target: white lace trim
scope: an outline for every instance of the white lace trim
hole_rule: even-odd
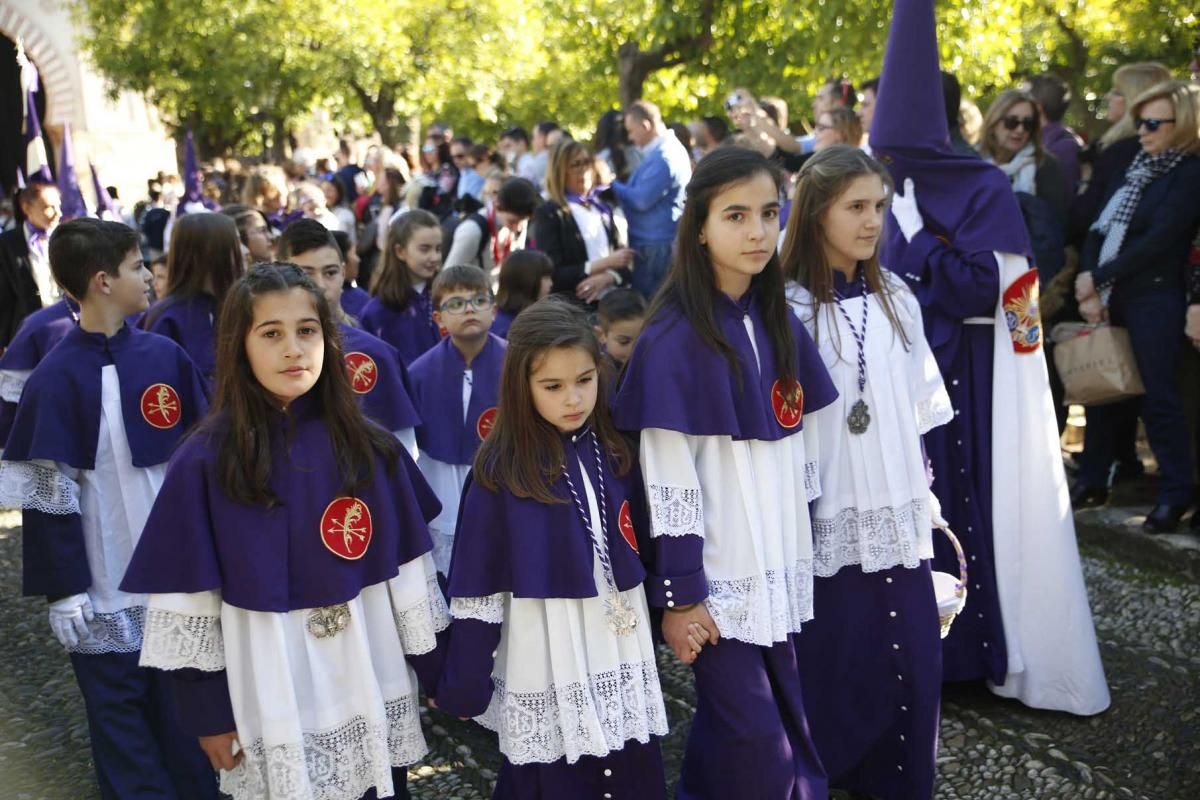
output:
[[[0,400],[17,404],[20,400],[23,389],[32,371],[28,370],[0,370]]]
[[[81,640],[77,646],[66,648],[71,652],[90,655],[137,652],[142,644],[145,610],[143,606],[134,606],[109,613],[96,613],[88,626],[90,636]]]
[[[701,492],[699,488],[689,488],[650,483],[647,488],[647,498],[651,515],[651,537],[693,535],[704,538],[704,519]]]
[[[66,515],[80,513],[79,496],[80,486],[65,475],[51,463],[39,461],[0,461],[0,507],[17,508],[40,511],[47,514]]]
[[[804,483],[805,487],[806,501],[810,503],[819,498],[822,494],[822,489],[820,481],[819,463],[815,461],[806,461],[804,468]]]
[[[503,624],[505,603],[507,593],[499,593],[482,597],[455,597],[450,600],[450,616],[455,619],[473,619],[492,624]]]
[[[622,664],[616,669],[589,676],[587,682],[580,681],[561,686],[553,685],[541,692],[509,693],[503,679],[495,678],[493,697],[486,712],[476,720],[498,734],[500,750],[512,764],[551,763],[565,757],[570,765],[586,755],[601,757],[621,748],[631,739],[647,744],[651,735],[664,735],[669,731],[656,663],[652,660]]]
[[[393,609],[396,626],[405,655],[419,655],[431,652],[437,645],[436,634],[449,626],[450,620],[446,603],[437,580],[436,572],[427,576],[426,597],[409,608],[401,610]]]
[[[930,518],[928,504],[923,500],[916,500],[899,508],[886,507],[864,511],[854,508],[843,509],[831,518],[813,517],[814,547],[814,571],[817,576],[830,577],[847,565],[860,565],[863,572],[870,573],[899,566],[915,569],[923,558],[932,558],[931,536],[919,530],[919,520]]]
[[[786,641],[789,634],[800,632],[802,624],[813,618],[813,565],[811,560],[802,559],[786,569],[767,570],[764,575],[730,580],[709,579],[706,605],[723,638],[731,638],[758,646],[770,646],[776,642]]]
[[[918,402],[916,411],[919,434],[923,435],[936,427],[949,423],[954,417],[954,410],[945,391],[939,391],[932,396]]]
[[[274,800],[358,800],[374,786],[381,797],[391,796],[394,789],[391,778],[391,766],[406,766],[418,762],[428,751],[421,729],[415,695],[385,702],[385,719],[369,720],[360,715],[333,729],[303,733],[303,741],[268,745],[260,738],[242,744],[247,758],[236,770],[221,773],[221,790],[239,800],[267,798]]]
[[[225,669],[224,647],[220,617],[216,615],[191,615],[151,607],[147,613],[145,633],[140,661],[141,666],[172,670],[188,668],[211,672]]]

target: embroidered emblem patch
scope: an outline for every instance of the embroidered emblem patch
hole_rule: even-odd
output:
[[[481,413],[478,419],[476,428],[477,434],[481,440],[486,439],[494,427],[498,411],[498,407],[490,407]]]
[[[322,541],[331,552],[341,558],[349,560],[358,560],[365,554],[372,538],[373,529],[371,516],[368,506],[360,499],[349,497],[340,497],[329,503],[321,519],[320,530]]]
[[[169,385],[162,383],[155,383],[148,387],[143,393],[140,400],[140,410],[146,422],[156,429],[170,429],[180,422],[182,414],[181,403],[177,392]]]
[[[378,369],[375,361],[365,353],[355,351],[346,353],[344,357],[348,378],[354,393],[363,394],[370,392],[376,384],[378,379]]]
[[[1019,354],[1037,353],[1042,344],[1042,327],[1039,310],[1039,283],[1037,269],[1030,269],[1024,273],[1005,290],[1003,297],[1003,306],[1006,323],[1012,339],[1014,351]]]
[[[797,427],[800,423],[803,415],[804,397],[803,390],[799,383],[793,380],[786,389],[782,379],[777,379],[772,386],[771,395],[771,401],[773,410],[778,423],[783,427],[789,429]]]
[[[629,546],[633,549],[635,553],[640,553],[637,541],[636,533],[633,524],[630,504],[627,500],[622,503],[619,511],[618,522],[618,526],[622,536]]]

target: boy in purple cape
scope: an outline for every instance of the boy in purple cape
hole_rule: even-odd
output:
[[[25,318],[13,339],[0,357],[0,454],[9,434],[23,387],[31,372],[53,347],[74,328],[78,320],[78,305],[67,296],[59,301],[37,311]]]
[[[278,238],[277,249],[279,259],[295,264],[322,289],[341,334],[345,364],[352,390],[359,400],[366,416],[397,436],[411,455],[416,458],[416,428],[421,422],[411,398],[409,374],[394,347],[355,326],[353,318],[347,315],[341,302],[344,284],[345,268],[343,254],[332,233],[316,220],[300,219],[290,224]]]
[[[344,312],[357,320],[371,299],[371,295],[356,283],[359,273],[359,257],[349,234],[344,231],[337,230],[331,232],[341,252],[344,276],[340,304]]]
[[[442,503],[442,512],[430,525],[435,565],[443,576],[448,574],[461,493],[477,448],[490,431],[498,411],[500,375],[506,346],[504,340],[489,332],[496,312],[486,273],[474,266],[452,266],[441,271],[433,282],[434,321],[448,332],[445,338],[411,364],[410,378],[422,421],[416,433],[419,452],[418,465]]]
[[[1003,174],[994,166],[952,151],[943,107],[933,0],[896,0],[871,134],[872,151],[890,171],[897,189],[882,251],[882,263],[906,282],[921,303],[926,333],[956,412],[950,423],[927,432],[923,441],[935,475],[932,488],[968,556],[971,573],[969,603],[944,643],[944,672],[946,681],[989,679],[998,694],[1017,697],[1030,706],[1090,714],[1105,709],[1109,700],[1082,579],[1069,505],[1041,345],[1037,274],[1030,264],[1031,247],[1018,204]],[[957,558],[948,544],[936,541],[936,568],[956,573]]]
[[[165,474],[168,457],[185,432],[207,411],[205,382],[184,351],[168,339],[127,327],[124,317],[146,308],[146,276],[135,232],[122,224],[82,218],[59,225],[48,245],[54,280],[79,302],[79,321],[28,375],[0,467],[0,505],[23,508],[23,593],[48,596],[51,629],[67,650],[85,702],[97,779],[105,800],[142,796],[216,798],[215,778],[201,750],[180,730],[168,681],[138,665],[147,599],[118,588]]]

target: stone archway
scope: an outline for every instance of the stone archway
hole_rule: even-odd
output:
[[[17,42],[21,40],[27,55],[37,67],[46,99],[45,127],[59,127],[65,122],[74,122],[78,120],[77,97],[70,67],[70,58],[63,56],[49,34],[28,16],[7,2],[0,2],[0,32]]]

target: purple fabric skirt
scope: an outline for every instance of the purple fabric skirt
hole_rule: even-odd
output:
[[[513,765],[506,759],[502,762],[492,800],[609,800],[666,800],[664,771],[658,739],[653,737],[644,745],[634,740],[627,741],[622,750],[610,753],[606,757],[583,756],[575,764],[568,764],[564,758],[548,764]]]

